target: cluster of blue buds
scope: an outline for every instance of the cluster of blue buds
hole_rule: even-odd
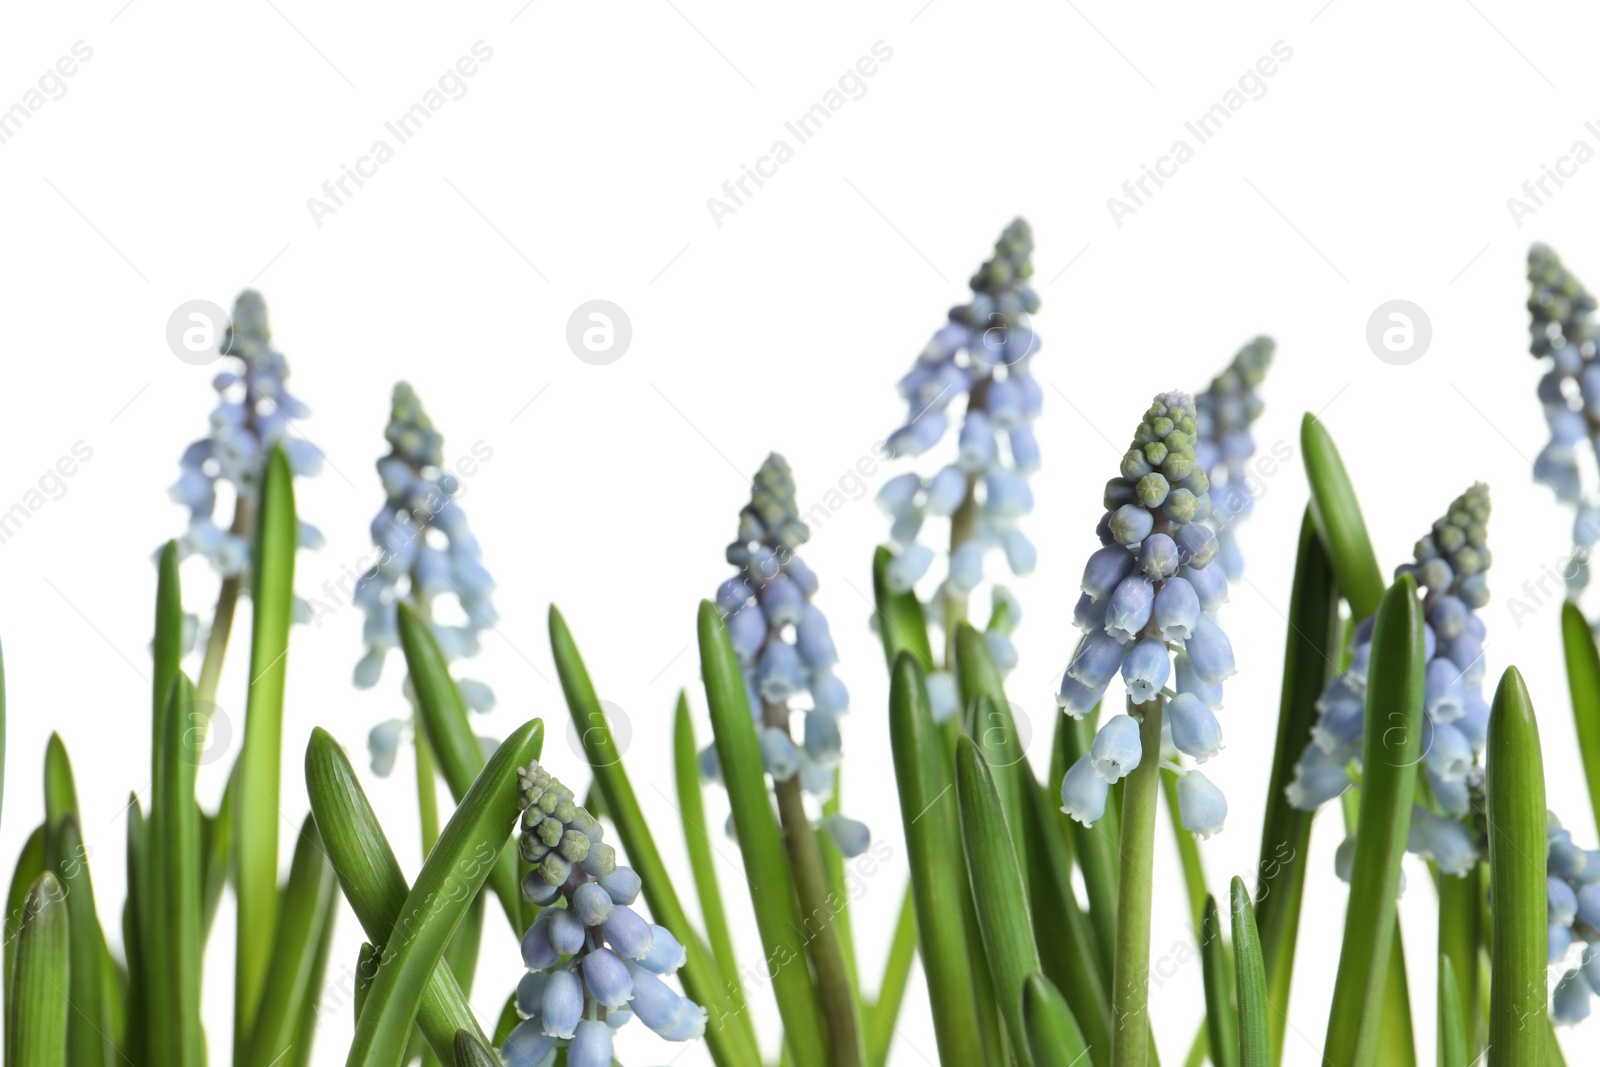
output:
[[[1540,379],[1538,390],[1552,438],[1534,461],[1535,478],[1548,483],[1562,502],[1577,503],[1582,490],[1575,448],[1600,430],[1600,364],[1596,364],[1595,299],[1563,265],[1550,247],[1535,243],[1528,252],[1530,351],[1536,359],[1551,358],[1550,370]],[[1593,543],[1593,535],[1579,543]]]
[[[1547,812],[1547,895],[1549,930],[1548,960],[1552,965],[1564,961],[1574,943],[1582,944],[1578,967],[1569,969],[1554,989],[1550,1013],[1552,1021],[1559,1025],[1575,1025],[1591,1013],[1591,997],[1600,995],[1600,850],[1584,850],[1573,843],[1570,832],[1563,828],[1554,814]]]
[[[1203,764],[1220,750],[1223,736],[1214,712],[1222,706],[1222,682],[1235,672],[1234,653],[1214,614],[1227,599],[1227,578],[1215,563],[1219,550],[1215,534],[1204,522],[1210,511],[1209,479],[1196,457],[1197,424],[1193,397],[1174,391],[1155,398],[1122,461],[1120,475],[1106,483],[1105,511],[1097,529],[1102,545],[1086,564],[1074,620],[1085,634],[1063,677],[1057,701],[1066,714],[1079,718],[1099,705],[1113,676],[1120,670],[1127,690],[1128,714],[1113,714],[1100,728],[1089,751],[1066,772],[1061,788],[1062,810],[1088,826],[1103,815],[1109,786],[1136,768],[1142,760],[1138,718],[1143,706],[1169,696],[1163,728],[1175,749]],[[1177,766],[1181,825],[1203,839],[1221,830],[1228,809],[1222,792],[1198,771]]]
[[[370,526],[378,558],[357,580],[352,598],[365,614],[363,638],[367,651],[354,669],[354,685],[365,690],[378,683],[387,654],[399,646],[398,603],[404,599],[433,621],[436,599],[453,595],[464,620],[458,624],[429,623],[447,662],[473,656],[480,648],[479,634],[499,620],[492,599],[494,582],[482,561],[480,547],[455,496],[462,490],[458,479],[444,467],[443,436],[436,430],[411,385],[401,382],[394,387],[390,420],[384,434],[392,450],[376,463],[386,500]],[[390,719],[372,728],[368,741],[374,771],[382,777],[391,771],[407,719]],[[455,682],[465,702],[473,711],[486,712],[495,704],[492,690],[483,682],[462,678]]]
[[[926,518],[949,519],[948,566],[929,620],[940,627],[965,617],[968,598],[985,577],[985,559],[992,548],[1001,550],[1011,573],[1020,577],[1034,571],[1037,550],[1017,525],[1034,507],[1027,478],[1039,468],[1039,450],[1032,426],[1042,407],[1042,389],[1029,368],[1040,344],[1028,318],[1040,305],[1031,284],[1033,239],[1029,225],[1019,217],[998,239],[993,256],[970,281],[972,300],[951,309],[948,322],[935,333],[897,388],[908,405],[907,422],[887,438],[887,450],[895,457],[918,457],[934,448],[959,418],[955,459],[927,477],[910,470],[886,481],[876,500],[892,521],[890,539],[896,553],[887,570],[891,592],[907,592],[931,570],[937,553],[921,536]],[[936,672],[928,681],[935,719],[943,720],[956,711],[955,687],[948,675]],[[1011,614],[1009,624],[990,627],[988,639],[997,664],[1006,671],[1017,662],[1009,634],[1017,619]],[[995,607],[1006,599],[1000,592]]]
[[[1242,576],[1243,560],[1233,524],[1251,514],[1255,497],[1246,465],[1257,449],[1250,428],[1263,411],[1263,402],[1257,392],[1273,359],[1276,344],[1270,337],[1258,336],[1239,350],[1226,370],[1212,381],[1208,389],[1195,395],[1197,436],[1194,446],[1196,458],[1210,479],[1212,509],[1206,523],[1215,531],[1219,545],[1219,560],[1229,581],[1236,581]]]
[[[1481,809],[1484,769],[1480,761],[1486,744],[1490,706],[1483,697],[1485,625],[1478,613],[1490,599],[1486,579],[1491,560],[1486,537],[1490,506],[1488,487],[1478,483],[1459,497],[1415,546],[1414,562],[1400,566],[1396,574],[1411,573],[1424,593],[1425,683],[1422,747],[1424,775],[1442,815],[1420,805],[1414,806],[1407,849],[1434,861],[1443,872],[1465,875],[1479,860],[1478,834],[1469,816]],[[1320,715],[1286,794],[1293,807],[1310,812],[1341,794],[1353,781],[1352,768],[1361,765],[1367,680],[1374,620],[1368,617],[1354,629],[1349,669],[1330,683],[1317,703]],[[1345,841],[1335,868],[1347,879],[1354,838]]]
[[[795,552],[809,539],[809,527],[800,519],[792,470],[780,454],[769,454],[753,480],[751,502],[741,510],[737,538],[727,546],[726,559],[738,572],[719,586],[715,598],[741,665],[766,771],[779,783],[798,777],[804,790],[821,799],[831,795],[843,747],[839,719],[849,711],[849,692],[834,671],[839,657],[825,616],[812,601],[820,583],[816,575]],[[822,824],[845,856],[859,856],[871,841],[866,825],[835,814]],[[807,694],[802,745],[795,745],[789,726],[791,700]],[[700,754],[701,774],[710,779],[721,778],[715,748],[709,744]]]
[[[266,305],[258,292],[246,289],[237,299],[219,351],[230,363],[212,380],[219,400],[211,414],[209,435],[188,445],[180,459],[180,477],[168,490],[170,498],[190,511],[188,529],[178,540],[180,559],[202,555],[221,578],[243,579],[250,564],[258,500],[268,454],[275,444],[282,447],[295,476],[314,476],[320,471],[323,456],[309,441],[289,435],[295,420],[309,417],[310,409],[286,389],[289,367],[283,354],[272,347]],[[218,483],[227,484],[235,500],[235,516],[226,527],[217,524]],[[299,523],[299,547],[313,550],[323,547],[324,537],[314,526]],[[310,618],[310,605],[296,597],[295,612],[297,622]],[[240,581],[241,592],[249,589],[249,581]],[[192,620],[186,631],[193,635]]]
[[[686,950],[668,929],[649,923],[631,907],[641,892],[641,878],[630,868],[619,865],[597,819],[575,802],[574,793],[536,764],[519,769],[519,803],[523,811],[518,849],[522,861],[532,866],[521,882],[524,899],[543,908],[521,941],[522,956],[529,973],[519,982],[515,1000],[521,1022],[510,1032],[499,1053],[507,1067],[551,1067],[563,1047],[568,1067],[610,1067],[613,1061],[613,1031],[635,1018],[666,1040],[680,1042],[703,1036],[707,1012],[662,982],[685,964]]]

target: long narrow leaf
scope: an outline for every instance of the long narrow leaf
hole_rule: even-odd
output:
[[[749,880],[757,889],[750,894],[767,959],[798,962],[806,957],[800,913],[793,894],[790,867],[771,802],[744,681],[724,623],[711,603],[703,601],[699,608],[698,635],[703,678],[719,760],[733,810],[734,825]],[[828,1042],[817,993],[804,966],[781,966],[773,978],[773,988],[785,1028],[785,1040],[797,1067],[822,1067]]]
[[[1276,743],[1268,788],[1257,872],[1255,911],[1269,986],[1272,1056],[1274,1065],[1282,1059],[1298,929],[1308,866],[1313,814],[1297,810],[1284,797],[1317,718],[1316,703],[1335,670],[1342,633],[1339,617],[1339,591],[1334,571],[1308,509],[1302,522],[1289,611]]]
[[[244,739],[239,759],[241,779],[235,809],[237,923],[235,973],[234,1050],[238,1059],[252,1029],[276,938],[282,725],[289,631],[293,607],[293,573],[298,534],[291,470],[282,449],[274,446],[266,461],[252,570],[253,625]]]
[[[1271,1055],[1267,984],[1259,937],[1248,893],[1242,880],[1236,876],[1232,880],[1230,890],[1239,1028],[1238,1067],[1269,1067]]]
[[[967,871],[974,899],[983,902],[977,913],[984,949],[994,981],[1001,1016],[1005,1022],[1015,1057],[1026,1067],[1031,1063],[1027,1033],[1022,1016],[1022,989],[1028,977],[1039,970],[1038,952],[1033,937],[1031,918],[1004,808],[994,779],[975,743],[965,736],[957,742],[956,787],[962,840],[965,844]]]
[[[1468,1061],[1476,1057],[1478,1050],[1474,1049],[1479,1019],[1478,1008],[1478,961],[1483,942],[1482,920],[1484,905],[1482,866],[1476,863],[1463,877],[1441,873],[1438,882],[1439,907],[1438,926],[1438,945],[1440,953],[1449,960],[1456,978],[1453,985],[1457,1001],[1454,1014],[1459,1017],[1465,1042],[1464,1049]]]
[[[1530,697],[1520,674],[1513,666],[1503,674],[1491,710],[1486,756],[1490,872],[1493,896],[1493,943],[1488,1061],[1490,1067],[1541,1064],[1545,1055],[1547,1002],[1547,934],[1546,809],[1543,766],[1539,732]]]
[[[1467,1067],[1467,1039],[1460,991],[1451,959],[1448,955],[1441,955],[1439,962],[1438,989],[1438,1067]]]
[[[1304,461],[1312,493],[1311,510],[1355,619],[1363,619],[1375,612],[1384,594],[1385,583],[1370,541],[1358,501],[1337,448],[1327,431],[1313,415],[1307,413],[1302,423],[1301,439]]]
[[[123,914],[124,953],[130,977],[127,999],[128,1023],[120,1053],[131,1067],[144,1067],[149,1061],[148,1035],[149,1013],[146,990],[148,984],[149,966],[143,945],[149,923],[146,909],[148,896],[147,870],[148,828],[136,793],[130,795],[125,812],[127,818],[126,845],[127,890]]]
[[[1211,1060],[1216,1067],[1238,1067],[1238,1023],[1234,1000],[1235,976],[1228,966],[1220,919],[1214,897],[1206,895],[1200,929],[1201,941],[1202,973],[1205,997],[1205,1032]]]
[[[493,755],[447,823],[419,873],[390,935],[354,1036],[347,1062],[350,1067],[391,1067],[399,1061],[430,980],[457,925],[487,876],[522,811],[518,805],[517,770],[534,762],[542,742],[542,722],[534,718],[512,732]],[[435,1052],[443,1062],[453,1052],[435,1046]]]
[[[152,776],[156,774],[155,763],[164,741],[163,718],[168,708],[169,693],[179,671],[183,648],[184,616],[179,578],[178,542],[170,540],[162,548],[158,562],[158,578],[152,650],[153,661],[151,717],[152,723]]]
[[[194,689],[181,674],[170,687],[166,710],[162,714],[163,735],[157,754],[144,878],[150,894],[145,904],[147,919],[145,993],[149,1046],[154,1059],[180,1067],[204,1067],[206,1053],[200,1019],[201,985],[201,875],[199,813],[195,801],[195,781],[200,753],[193,742]]]
[[[368,938],[377,946],[390,940],[411,891],[382,829],[344,751],[326,730],[315,728],[304,757],[307,792],[319,834],[346,897]],[[417,1023],[437,1055],[452,1056],[456,1030],[478,1028],[477,1022],[449,967],[435,967],[416,1014]],[[363,1005],[378,964],[364,960],[357,973],[356,998],[358,1006]]]
[[[893,671],[897,657],[902,652],[910,653],[924,672],[935,669],[924,611],[913,592],[893,593],[888,588],[887,571],[892,555],[888,548],[880,546],[875,550],[873,564],[873,579],[877,626],[883,647],[888,668]]]
[[[33,883],[27,895],[22,926],[17,939],[15,980],[6,1025],[6,1067],[60,1067],[67,1058],[70,973],[70,924],[62,886],[48,870]]]
[[[321,931],[317,946],[314,951],[310,971],[305,985],[306,993],[301,1002],[293,1057],[288,1067],[312,1067],[315,1039],[323,1021],[323,996],[326,970],[336,932],[336,917],[342,907],[336,881],[335,890],[326,897],[323,904],[323,913],[315,924]]]
[[[1044,975],[1036,973],[1029,976],[1024,984],[1022,998],[1022,1014],[1027,1036],[1027,1048],[1035,1067],[1080,1067],[1087,1059],[1091,1050],[1077,1026],[1076,1020],[1061,994]]]
[[[287,883],[280,898],[279,933],[255,1027],[242,1067],[272,1067],[298,1048],[301,1010],[307,998],[319,993],[309,985],[325,935],[324,924],[330,919],[329,901],[337,891],[337,878],[323,851],[313,818],[308,815],[300,830]]]
[[[708,1010],[707,1044],[718,1067],[759,1067],[761,1062],[752,1025],[743,999],[732,1000],[711,952],[691,929],[626,772],[607,719],[569,629],[554,604],[549,611],[549,627],[552,650],[565,698],[573,721],[587,724],[579,733],[607,811],[617,829],[627,858],[642,880],[644,897],[657,921],[678,936],[686,948],[688,960],[680,975],[689,996]]]
[[[1109,989],[1111,985],[1115,947],[1116,918],[1118,909],[1117,829],[1120,823],[1120,814],[1115,803],[1108,799],[1105,816],[1092,826],[1085,826],[1059,813],[1058,819],[1065,820],[1085,886],[1088,908],[1089,926],[1095,937],[1096,958],[1101,970],[1102,984]],[[1093,714],[1078,722],[1062,715],[1054,745],[1061,753],[1061,764],[1070,768],[1087,750],[1094,731]],[[1052,776],[1052,790],[1059,788],[1061,777]]]
[[[3,932],[4,958],[4,988],[8,1006],[13,978],[17,935],[26,914],[26,901],[34,882],[46,869],[46,825],[40,824],[28,837],[15,864],[6,900],[6,908]]]
[[[89,853],[81,837],[81,821],[73,771],[68,753],[59,734],[52,734],[46,748],[45,787],[47,830],[45,841],[45,867],[57,877],[66,895],[66,909],[72,933],[72,987],[70,991],[75,1017],[88,1024],[70,1027],[68,1035],[68,1067],[102,1067],[114,1050],[110,1039],[111,1019],[106,1000],[107,979],[103,969],[109,959],[95,904],[95,896],[88,865]]]
[[[1581,610],[1573,601],[1563,601],[1561,624],[1568,682],[1583,768],[1596,825],[1600,825],[1600,650],[1597,650],[1595,636]]]
[[[707,822],[698,756],[699,751],[693,728],[686,694],[680,691],[675,712],[674,737],[674,758],[677,801],[689,859],[708,940],[719,971],[733,984],[733,991],[742,1001],[743,995],[737,960],[713,860],[712,833],[717,832]]]
[[[869,1067],[884,1067],[896,1029],[896,1024],[904,999],[916,954],[917,932],[912,890],[908,885],[901,904],[876,1001],[867,1007],[864,1020]]]
[[[426,742],[456,802],[460,803],[485,764],[485,757],[470,722],[466,708],[432,632],[425,619],[408,604],[399,605],[398,628]],[[490,877],[490,883],[513,930],[522,933],[526,925],[518,883],[516,843],[509,839]]]
[[[1404,574],[1385,595],[1374,629],[1369,677],[1359,830],[1342,946],[1323,1056],[1334,1067],[1354,1067],[1371,1063],[1378,1043],[1380,1017],[1395,932],[1396,902],[1420,756],[1423,685],[1423,620],[1413,577]]]
[[[928,710],[921,669],[914,655],[904,651],[894,661],[890,696],[890,735],[919,937],[940,1058],[946,1064],[980,1064],[984,1062],[969,955],[982,947],[968,943],[958,878],[963,866],[956,801],[935,725]]]

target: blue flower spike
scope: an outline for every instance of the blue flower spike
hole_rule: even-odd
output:
[[[1576,446],[1592,439],[1600,424],[1600,365],[1596,365],[1595,299],[1547,246],[1535,243],[1528,251],[1530,353],[1537,359],[1550,361],[1537,390],[1552,438],[1534,460],[1534,478],[1550,486],[1560,501],[1577,505],[1582,492]]]
[[[1167,696],[1174,749],[1202,763],[1222,748],[1222,731],[1214,713],[1221,705],[1221,683],[1235,672],[1233,649],[1213,611],[1226,599],[1227,577],[1222,573],[1215,534],[1202,524],[1212,512],[1209,475],[1198,457],[1196,400],[1184,392],[1156,396],[1121,462],[1119,476],[1107,483],[1099,530],[1102,546],[1087,559],[1074,618],[1084,635],[1063,676],[1057,702],[1064,713],[1080,718],[1101,702],[1113,677],[1120,673],[1127,691],[1127,711],[1105,719],[1088,753],[1066,773],[1061,787],[1062,811],[1088,826],[1104,813],[1107,785],[1120,779],[1140,764],[1139,720],[1144,705]],[[1196,770],[1163,760],[1179,776],[1180,823],[1203,840],[1222,829],[1228,804],[1219,789]]]
[[[1195,396],[1197,433],[1195,445],[1196,459],[1210,480],[1212,509],[1207,524],[1214,530],[1225,573],[1232,582],[1242,576],[1243,558],[1236,540],[1236,523],[1251,514],[1256,494],[1249,463],[1257,449],[1250,428],[1264,408],[1257,390],[1264,380],[1275,352],[1275,341],[1261,335],[1246,344],[1208,388]]]
[[[751,502],[740,511],[737,539],[727,546],[725,558],[738,571],[718,587],[715,600],[729,630],[746,679],[765,769],[778,782],[798,777],[804,790],[823,800],[830,796],[843,749],[840,720],[849,710],[849,693],[835,671],[839,659],[826,617],[813,600],[820,580],[796,553],[811,535],[800,516],[793,473],[781,454],[769,454],[753,480]],[[860,854],[871,840],[865,824],[837,816],[819,824],[849,857]],[[879,492],[878,503],[890,512],[903,507],[908,495],[891,481]],[[715,746],[708,745],[700,754],[702,768],[715,768]],[[797,711],[805,717],[798,744],[790,720]],[[953,691],[938,690],[936,703],[954,701]],[[937,689],[930,679],[930,697]]]
[[[379,682],[388,653],[399,647],[398,604],[404,600],[432,621],[443,597],[454,602],[450,613],[463,620],[457,624],[430,621],[432,632],[447,662],[470,657],[479,652],[481,632],[495,625],[499,617],[492,600],[494,581],[483,564],[481,550],[457,499],[462,489],[457,470],[446,465],[442,435],[437,431],[413,388],[403,381],[394,387],[390,420],[384,433],[391,450],[376,464],[386,501],[370,524],[376,550],[371,566],[352,581],[351,600],[363,610],[365,654],[355,667],[353,681],[357,688],[370,688]],[[394,767],[393,753],[385,747],[397,738],[390,724],[381,724],[368,739],[374,772],[384,776]],[[494,707],[495,697],[488,684],[470,678],[457,678],[457,685],[468,708],[485,713]],[[409,695],[409,678],[401,686]]]
[[[637,873],[617,863],[613,848],[604,842],[601,824],[575,801],[574,793],[537,764],[519,769],[518,798],[522,813],[518,850],[522,861],[532,866],[521,881],[525,899],[544,908],[523,938],[523,958],[529,972],[519,985],[516,1003],[520,1021],[499,1050],[509,1067],[550,1067],[563,1047],[570,1067],[610,1067],[613,1053],[612,1030],[635,1018],[669,1041],[687,1041],[704,1035],[706,1010],[670,989],[660,978],[674,974],[687,959],[682,943],[664,928],[650,924],[631,908],[641,888]]]
[[[987,577],[994,577],[986,557],[997,551],[1013,576],[1032,573],[1038,552],[1018,525],[1034,508],[1027,478],[1039,469],[1040,455],[1032,424],[1042,408],[1043,393],[1030,368],[1040,345],[1029,318],[1039,307],[1039,297],[1031,286],[1033,238],[1028,223],[1018,218],[1001,235],[990,258],[970,280],[971,299],[951,309],[946,324],[937,331],[897,387],[908,408],[906,423],[888,437],[887,448],[892,457],[918,457],[936,447],[952,425],[958,425],[953,455],[945,455],[943,466],[930,466],[926,475],[911,470],[892,477],[881,489],[877,501],[892,521],[890,541],[896,554],[888,569],[892,591],[905,592],[931,571],[942,550],[948,559],[929,621],[939,628],[966,617],[968,596]],[[1008,628],[989,626],[989,640],[1002,673],[1015,664]],[[929,517],[950,519],[948,545],[931,546],[924,520]]]

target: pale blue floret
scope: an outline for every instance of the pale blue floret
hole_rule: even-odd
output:
[[[840,762],[842,747],[842,738],[836,716],[814,709],[805,716],[804,744],[806,753],[814,763],[820,767],[832,769]]]
[[[549,1067],[555,1060],[557,1048],[556,1039],[543,1033],[542,1022],[536,1017],[525,1020],[513,1029],[500,1049],[501,1058],[507,1067]]]
[[[544,1034],[559,1039],[571,1039],[583,1014],[584,1000],[583,982],[577,975],[569,971],[555,971],[550,974],[544,993],[540,1012]]]
[[[1108,597],[1121,581],[1135,569],[1136,561],[1127,549],[1116,545],[1104,546],[1092,554],[1086,565],[1081,584],[1082,591],[1097,601]]]
[[[1089,755],[1085,754],[1076,761],[1063,778],[1060,794],[1063,812],[1086,827],[1103,817],[1110,783],[1096,773],[1091,765]]]
[[[1136,642],[1122,661],[1122,674],[1128,688],[1129,700],[1136,705],[1157,700],[1168,678],[1170,667],[1167,648],[1164,643],[1156,639],[1147,638]]]
[[[1120,644],[1127,644],[1136,639],[1152,617],[1155,595],[1155,587],[1149,580],[1138,575],[1130,575],[1119,584],[1108,599],[1104,630]]]
[[[1167,704],[1167,718],[1170,725],[1173,744],[1177,749],[1200,763],[1204,763],[1220,751],[1222,740],[1221,727],[1213,713],[1199,697],[1189,693],[1180,693]]]
[[[926,677],[926,684],[931,716],[935,723],[942,723],[949,720],[959,710],[959,696],[955,682],[952,676],[945,672],[933,672]]]
[[[799,753],[788,731],[775,727],[764,727],[758,733],[758,741],[765,771],[777,781],[787,781],[795,776],[801,767]]]
[[[1066,674],[1068,678],[1090,689],[1103,690],[1122,664],[1124,653],[1123,645],[1114,637],[1102,630],[1089,633],[1081,643],[1078,651],[1069,665]]]
[[[891,593],[907,593],[922,576],[926,574],[933,562],[934,555],[931,549],[919,543],[913,543],[908,545],[888,563],[887,580]]]
[[[1201,840],[1207,839],[1222,829],[1227,813],[1227,804],[1225,796],[1211,781],[1198,771],[1190,770],[1179,778],[1177,784],[1180,820],[1181,825]]]
[[[578,1025],[576,1035],[568,1049],[567,1061],[568,1067],[611,1067],[613,1060],[613,1045],[611,1028],[602,1020],[586,1020]]]
[[[1179,552],[1176,544],[1170,536],[1158,532],[1142,541],[1138,567],[1147,579],[1157,581],[1173,576],[1176,572],[1179,564]]]
[[[876,495],[875,501],[882,511],[892,518],[898,518],[914,510],[916,497],[921,487],[921,479],[913,472],[905,472],[886,481]]]
[[[1576,893],[1568,882],[1560,877],[1552,875],[1547,878],[1547,900],[1549,921],[1555,925],[1570,926],[1578,915],[1578,901]]]
[[[949,516],[959,508],[966,495],[968,482],[966,472],[953,464],[941,469],[928,484],[924,506],[927,514],[937,516]]]
[[[1236,673],[1233,651],[1229,640],[1213,615],[1208,612],[1201,614],[1195,626],[1194,633],[1185,643],[1185,650],[1199,678],[1207,684],[1216,685]]]
[[[1178,574],[1191,584],[1198,597],[1202,611],[1215,612],[1228,602],[1227,578],[1220,569],[1211,566],[1199,567],[1185,565],[1180,568]]]
[[[1142,754],[1139,723],[1128,715],[1115,715],[1102,725],[1091,745],[1089,756],[1090,765],[1094,773],[1108,782],[1115,783],[1138,767]]]
[[[1222,686],[1206,683],[1198,674],[1186,653],[1179,653],[1174,656],[1175,689],[1180,693],[1190,693],[1197,696],[1214,711],[1222,709]]]
[[[632,995],[632,978],[622,959],[609,949],[600,947],[583,956],[582,973],[584,983],[592,997],[604,1007],[614,1010],[625,1005]]]
[[[950,556],[950,564],[946,587],[952,596],[962,597],[967,595],[983,580],[984,546],[975,541],[969,541],[957,548]]]
[[[870,830],[864,823],[842,816],[834,815],[824,820],[823,827],[843,856],[851,858],[861,855],[866,851],[870,843]]]
[[[1566,973],[1557,984],[1552,996],[1551,1021],[1558,1025],[1575,1025],[1590,1016],[1593,991],[1581,970],[1573,970]]]
[[[814,709],[836,715],[843,714],[849,711],[849,695],[845,684],[834,674],[828,671],[820,671],[812,674],[809,686]]]
[[[1464,692],[1460,668],[1448,659],[1436,658],[1427,663],[1425,678],[1424,707],[1435,720],[1441,722],[1452,722],[1464,713]]]
[[[1174,576],[1164,581],[1154,600],[1153,616],[1164,640],[1181,643],[1186,642],[1193,634],[1200,617],[1200,607],[1198,597],[1188,580]]]
[[[1136,504],[1126,504],[1112,513],[1109,524],[1112,535],[1119,544],[1132,546],[1141,544],[1152,530],[1154,520],[1149,510]]]
[[[1448,723],[1434,722],[1424,729],[1427,768],[1440,782],[1455,783],[1464,780],[1473,767],[1475,754],[1465,735]]]
[[[1407,850],[1434,861],[1442,872],[1457,876],[1466,874],[1475,866],[1479,858],[1471,829],[1455,819],[1441,816],[1419,805],[1414,805],[1408,832]]]

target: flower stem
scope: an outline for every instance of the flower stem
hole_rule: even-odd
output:
[[[242,575],[223,579],[209,629],[202,662],[196,686],[196,712],[208,718],[214,705],[238,600],[242,585]],[[247,535],[253,518],[248,499],[242,497],[236,501],[234,516],[229,532],[243,536]]]
[[[829,895],[820,849],[804,805],[800,779],[797,774],[786,781],[774,783],[783,835],[800,910],[809,956],[816,975],[816,985],[829,1036],[831,1067],[865,1067],[865,1052],[856,1003],[856,992],[850,981],[833,909],[828,904]],[[787,730],[789,714],[786,705],[766,701],[762,714],[766,726]]]
[[[437,841],[440,831],[437,795],[437,776],[435,759],[421,725],[421,709],[416,698],[412,695],[413,729],[420,824],[423,856],[427,856]],[[414,570],[411,576],[411,603],[425,621],[430,617],[429,605],[421,593],[417,576]]]
[[[1161,729],[1165,697],[1144,703],[1140,732],[1142,755],[1138,767],[1124,779],[1120,849],[1121,855],[1113,991],[1112,1067],[1145,1067],[1149,1060],[1148,978],[1156,807],[1159,788]]]

